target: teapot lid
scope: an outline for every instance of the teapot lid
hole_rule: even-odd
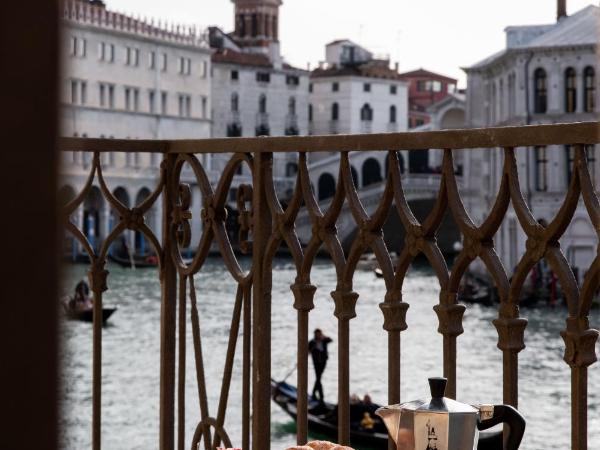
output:
[[[444,397],[447,379],[442,377],[433,377],[429,379],[431,395],[430,401],[421,403],[415,410],[422,412],[447,413],[478,413],[479,410],[468,404],[463,403]]]

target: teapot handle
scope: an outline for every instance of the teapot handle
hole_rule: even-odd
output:
[[[480,431],[488,429],[500,423],[505,423],[509,425],[508,435],[505,448],[503,445],[503,432],[493,434],[488,437],[481,437],[478,444],[478,450],[518,450],[520,444],[525,430],[525,420],[521,414],[514,408],[508,405],[495,405],[492,418],[478,422],[477,426]]]

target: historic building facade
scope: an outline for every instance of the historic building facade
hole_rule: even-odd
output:
[[[371,52],[349,40],[337,40],[326,45],[326,60],[315,70],[311,72],[309,102],[308,108],[310,133],[315,135],[330,134],[353,134],[399,132],[407,130],[408,91],[406,82],[400,79],[397,70],[390,67],[390,60],[376,59]],[[311,155],[311,179],[316,190],[316,194],[320,200],[330,197],[334,189],[339,157],[338,153]],[[369,152],[371,153],[350,154],[357,187],[362,188],[378,182],[385,178],[385,152]]]
[[[279,35],[279,0],[235,0],[235,30],[229,34],[216,27],[211,27],[209,31],[212,53],[212,102],[213,112],[212,135],[218,137],[255,136],[268,135],[275,136],[308,134],[308,72],[288,65],[280,54]],[[295,163],[296,154],[278,154],[274,161],[274,173],[279,191],[284,197],[290,190],[297,168]],[[250,182],[248,169],[244,166],[232,184],[232,201],[235,189],[239,184]],[[228,160],[225,156],[213,161],[215,168],[222,169]]]
[[[96,138],[145,139],[205,138],[210,136],[211,106],[210,50],[204,35],[195,29],[160,25],[107,10],[102,1],[67,0],[63,6],[63,77],[61,109],[62,135]],[[128,207],[138,204],[153,191],[159,180],[160,156],[145,153],[131,154],[107,153],[102,155],[103,173],[113,194]],[[107,236],[117,219],[110,206],[102,196],[96,180],[91,193],[83,206],[75,215],[78,227],[84,230],[92,245],[97,246]],[[92,157],[88,154],[75,153],[65,156],[62,167],[64,196],[69,198],[84,187],[89,171]],[[130,233],[125,241],[140,254],[149,250],[143,235]],[[158,205],[148,216],[149,227],[159,236],[161,232],[161,212]],[[199,208],[200,195],[196,186],[193,193],[195,206]],[[194,228],[198,230],[201,225],[196,216]]]
[[[598,25],[600,17],[599,7],[591,5],[570,16],[566,15],[564,3],[559,1],[558,19],[555,24],[512,27],[506,28],[506,48],[475,65],[465,69],[468,78],[467,97],[467,124],[471,127],[559,123],[598,120]],[[516,150],[522,191],[531,210],[538,220],[549,222],[560,208],[571,178],[574,154],[572,148],[550,146]],[[467,208],[478,224],[484,219],[494,201],[501,179],[503,160],[502,149],[488,151],[467,151],[467,185],[474,194],[466,199]],[[596,234],[581,202],[570,226],[561,240],[563,250],[581,282],[583,275],[580,269],[590,265],[598,244]],[[496,247],[507,270],[511,273],[525,249],[525,236],[511,208],[497,236]],[[597,149],[592,146],[586,149],[592,175],[598,185],[598,170]]]
[[[409,108],[408,127],[413,128],[428,124],[431,120],[430,114],[428,108],[437,103],[449,95],[456,93],[457,80],[437,73],[426,70],[422,68],[420,69],[399,74],[401,79],[409,83]]]

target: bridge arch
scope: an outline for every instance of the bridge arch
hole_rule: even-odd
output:
[[[324,172],[326,173],[321,174],[318,180],[318,195],[319,201],[332,197],[335,193],[335,186],[336,184],[335,179],[330,173]]]
[[[363,187],[380,182],[382,181],[381,168],[380,163],[374,158],[369,158],[363,163],[362,170],[362,185]]]

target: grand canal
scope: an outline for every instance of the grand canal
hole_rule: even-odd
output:
[[[110,265],[109,290],[105,295],[105,303],[119,308],[103,331],[103,355],[102,440],[104,450],[146,450],[158,448],[158,427],[160,290],[156,269],[132,270]],[[522,309],[529,322],[526,332],[526,349],[520,353],[520,409],[528,421],[522,450],[563,450],[570,447],[570,370],[562,359],[564,344],[559,334],[565,323],[566,309]],[[404,289],[404,300],[410,304],[407,319],[409,327],[402,335],[402,399],[408,401],[428,394],[427,377],[442,375],[442,337],[437,332],[437,318],[431,307],[438,301],[439,286],[435,277],[424,267],[411,270]],[[357,318],[351,321],[351,391],[361,396],[368,392],[376,403],[385,403],[387,380],[387,339],[382,327],[382,315],[378,306],[385,294],[383,282],[367,271],[355,274],[355,289],[360,295],[357,306]],[[458,399],[469,403],[502,403],[502,355],[496,347],[497,333],[491,322],[497,315],[496,309],[470,304],[464,318],[465,333],[458,339]],[[90,324],[64,321],[62,325],[62,424],[62,448],[76,450],[91,449],[91,397],[92,329]],[[196,277],[211,415],[216,412],[236,286],[218,259],[211,259]],[[273,278],[272,334],[272,373],[274,378],[283,378],[295,365],[296,316],[289,286],[296,272],[289,260],[275,260]],[[334,339],[330,349],[330,360],[323,379],[326,398],[336,399],[337,331],[330,292],[335,286],[335,271],[330,263],[321,260],[312,271],[313,283],[319,287],[310,319],[310,328],[319,327]],[[195,379],[191,332],[188,324],[186,407],[186,448],[190,448],[190,441],[199,418],[198,394]],[[235,444],[239,445],[241,429],[241,340],[240,336],[225,427]],[[600,364],[595,364],[589,370],[589,450],[600,450]],[[294,424],[272,403],[272,450],[282,450],[294,442]],[[86,266],[66,267],[64,287],[70,289],[85,275]],[[600,311],[594,310],[591,319],[591,327],[600,328]],[[313,383],[311,363],[309,383]],[[295,383],[295,373],[288,379]]]

